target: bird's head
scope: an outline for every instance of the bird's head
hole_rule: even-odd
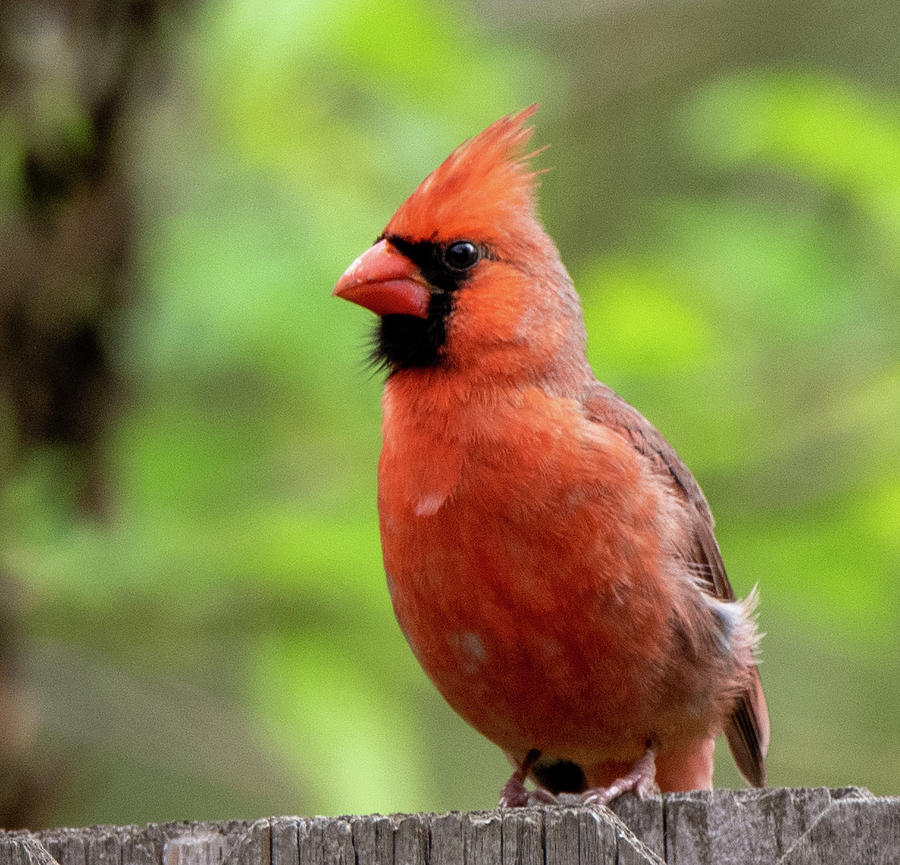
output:
[[[469,376],[546,379],[578,377],[584,366],[584,332],[579,302],[555,247],[537,217],[535,200],[538,172],[529,165],[534,154],[525,151],[533,129],[523,125],[538,107],[532,106],[515,115],[504,117],[458,148],[426,178],[396,212],[375,244],[353,263],[338,281],[333,294],[368,308],[380,316],[374,358],[392,372],[438,368],[464,370]]]

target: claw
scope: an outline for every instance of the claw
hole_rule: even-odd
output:
[[[528,805],[528,792],[523,783],[514,776],[507,781],[502,789],[499,804],[499,808],[511,808],[524,807]]]
[[[528,754],[504,786],[501,792],[499,803],[499,808],[508,808],[525,807],[529,805],[554,803],[558,800],[549,790],[539,787],[533,791],[527,790],[524,783],[529,771],[540,755],[540,751],[532,749]]]
[[[554,804],[558,802],[557,798],[549,791],[544,788],[537,788],[533,791],[529,791],[522,784],[514,790],[508,782],[503,789],[499,803],[499,808],[512,808],[532,806],[546,804]]]
[[[636,762],[632,771],[623,777],[616,780],[607,787],[594,788],[584,791],[581,795],[581,801],[585,804],[599,804],[606,805],[621,794],[630,790],[641,800],[656,789],[655,778],[655,762],[657,751],[656,746],[652,743],[647,746],[645,754]]]

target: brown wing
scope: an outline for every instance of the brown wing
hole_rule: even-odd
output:
[[[669,473],[692,508],[693,513],[690,556],[692,563],[702,566],[696,569],[696,575],[713,596],[726,600],[734,600],[734,592],[727,577],[713,530],[713,519],[707,502],[699,486],[688,469],[659,431],[634,408],[604,384],[596,382],[586,395],[585,404],[590,419],[621,429],[638,451],[654,463],[659,472]],[[725,732],[731,752],[740,771],[751,784],[758,787],[765,786],[765,761],[769,740],[769,718],[758,670],[754,666],[750,687],[742,694],[726,724]]]

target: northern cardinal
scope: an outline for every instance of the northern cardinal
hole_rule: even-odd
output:
[[[755,595],[736,601],[723,566],[707,502],[690,472],[667,441],[640,413],[594,376],[585,356],[586,336],[579,299],[555,247],[535,213],[536,174],[525,148],[533,129],[524,125],[537,106],[502,118],[452,152],[395,213],[376,243],[343,273],[333,292],[379,315],[374,353],[389,373],[383,394],[383,448],[378,471],[380,528],[387,581],[397,619],[417,659],[447,701],[466,721],[506,752],[516,769],[501,793],[501,806],[517,806],[572,791],[590,802],[606,802],[628,789],[642,796],[656,784],[661,791],[712,788],[714,737],[724,730],[739,769],[752,785],[764,786],[769,719],[756,665]],[[539,787],[529,794],[523,783],[529,776]]]

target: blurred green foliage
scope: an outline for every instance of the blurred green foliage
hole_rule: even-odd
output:
[[[615,233],[602,225],[604,200],[584,202],[581,175],[614,176],[628,167],[583,160],[594,81],[532,28],[421,0],[379,4],[229,0],[165,22],[171,66],[164,88],[146,83],[133,98],[128,162],[137,195],[139,295],[124,333],[110,335],[130,383],[130,404],[111,436],[113,516],[101,524],[73,512],[63,454],[44,449],[0,489],[2,564],[25,586],[26,674],[40,718],[40,748],[63,768],[56,823],[484,807],[492,805],[507,771],[504,758],[445,707],[402,642],[382,580],[375,503],[380,381],[364,369],[367,316],[329,298],[336,277],[377,235],[397,205],[452,147],[502,114],[539,100],[537,144],[551,143],[542,193],[548,228],[558,239],[583,297],[596,373],[641,409],[675,444],[712,500],[725,559],[739,595],[760,583],[766,684],[773,726],[770,784],[858,784],[895,794],[900,786],[898,627],[900,623],[900,307],[900,103],[883,89],[833,74],[780,67],[714,65],[663,110],[647,105],[647,135],[633,144],[676,178],[663,188],[620,185],[629,216]],[[741,783],[724,751],[719,760],[720,783]],[[6,147],[0,153],[3,186],[16,163]],[[569,201],[595,216],[566,219]]]

